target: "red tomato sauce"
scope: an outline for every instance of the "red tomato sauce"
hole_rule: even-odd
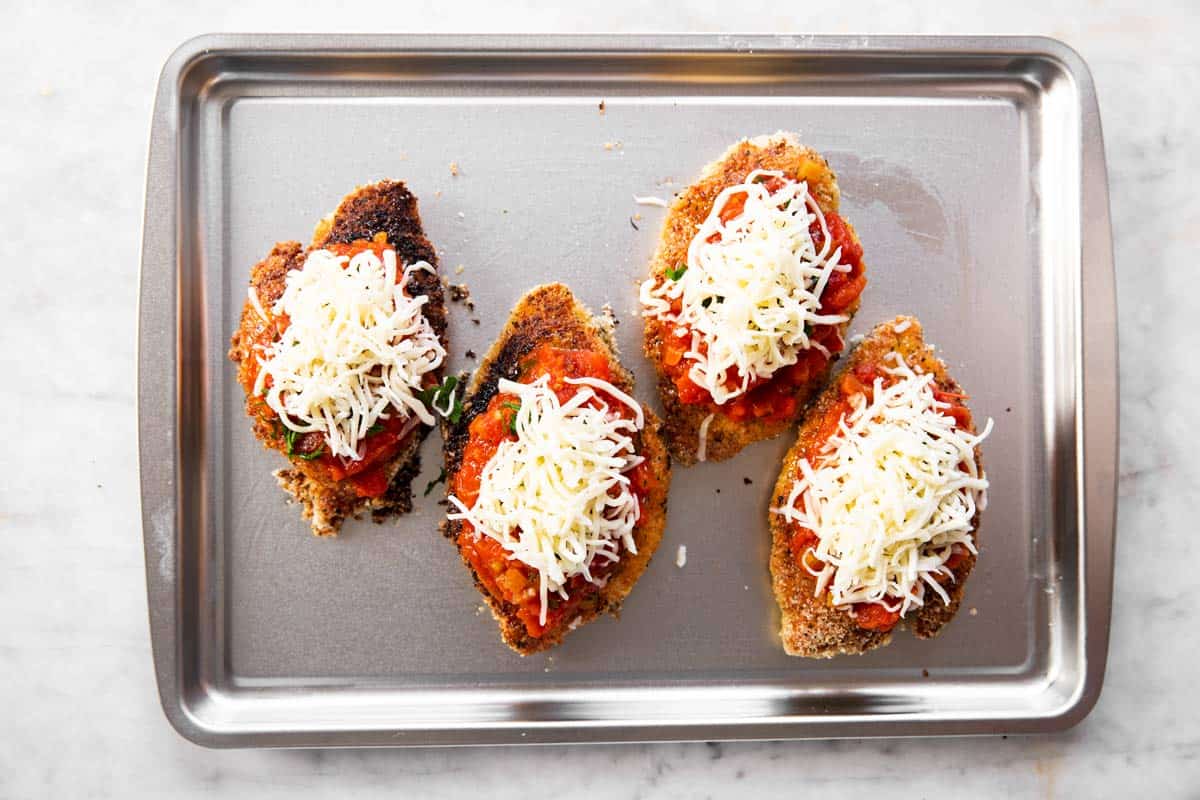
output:
[[[681,403],[702,404],[737,421],[757,419],[774,420],[789,419],[797,410],[796,390],[824,369],[829,359],[815,348],[799,352],[797,363],[781,369],[766,379],[754,378],[745,393],[724,404],[717,405],[707,389],[694,382],[689,374],[693,362],[683,356],[691,349],[692,333],[684,324],[653,319],[650,324],[657,324],[661,341],[663,367],[675,386]],[[833,272],[822,293],[820,309],[823,313],[834,314],[849,308],[858,298],[866,284],[862,247],[853,238],[844,220],[837,213],[822,210],[831,241],[830,252],[842,247],[841,261],[852,268],[847,272]],[[836,325],[817,325],[810,333],[810,338],[825,347],[832,355],[845,349]],[[719,215],[724,223],[743,213],[747,195],[743,192],[730,196]],[[825,234],[815,219],[809,229],[818,253],[824,245]],[[771,176],[763,182],[769,192],[775,193],[793,179]],[[725,385],[731,389],[740,385],[738,375],[726,376]],[[682,304],[677,300],[672,303],[672,313],[679,314]],[[714,233],[708,241],[718,241],[721,235]],[[697,345],[703,354],[706,346],[701,342]]]
[[[824,445],[837,431],[841,420],[852,411],[851,398],[858,394],[864,394],[869,402],[873,395],[875,378],[882,378],[885,388],[893,378],[873,364],[861,364],[840,376],[840,400],[825,416],[817,433],[803,455],[812,464],[819,463]],[[894,629],[900,619],[900,611],[892,611],[880,603],[855,603],[852,607],[855,623],[860,629],[884,632]],[[808,528],[790,521],[791,529],[789,544],[792,558],[816,573],[825,566],[815,555],[815,549],[819,542],[817,535]],[[947,392],[937,388],[935,383],[934,398],[950,406],[942,412],[955,418],[956,427],[965,430],[971,428],[971,414],[962,401],[966,399],[965,395]],[[955,569],[967,558],[968,550],[956,545],[945,565],[950,571]],[[897,605],[901,599],[888,597],[890,604]],[[939,581],[949,580],[948,576],[939,576]]]
[[[389,486],[388,463],[410,440],[417,430],[404,431],[407,420],[394,412],[389,419],[379,421],[377,430],[360,443],[361,459],[355,460],[334,456],[323,445],[321,453],[308,461],[314,467],[323,468],[332,481],[348,480],[360,497],[379,497],[385,494]],[[262,397],[253,394],[259,370],[256,358],[244,372],[243,387],[250,398],[251,414],[266,423],[275,433],[271,445],[286,454],[288,447],[282,422]],[[384,233],[380,233],[370,240],[357,240],[351,243],[330,243],[323,248],[337,255],[352,257],[369,249],[382,260],[384,252],[391,248]],[[264,321],[255,338],[255,344],[267,348],[279,340],[289,323],[286,315],[275,315],[264,305],[268,320]],[[436,377],[431,372],[424,377],[425,388],[436,383]],[[403,279],[403,270],[398,267],[396,277],[397,284]],[[271,385],[269,376],[265,385]]]
[[[529,635],[536,638],[598,600],[599,589],[581,576],[572,577],[566,584],[567,599],[549,593],[545,624],[540,621],[539,575],[537,570],[510,556],[501,543],[486,535],[479,534],[464,520],[457,541],[484,585],[494,597],[514,605]],[[511,428],[520,401],[515,395],[498,393],[468,425],[468,438],[459,469],[451,481],[450,492],[469,508],[473,507],[479,495],[482,472],[503,441],[517,439]],[[589,377],[611,382],[613,375],[605,354],[591,351],[563,349],[544,345],[534,350],[522,363],[519,383],[530,383],[549,375],[549,386],[564,404],[579,391],[579,387],[565,382],[565,378]],[[628,473],[633,493],[643,505],[655,478],[646,461]],[[604,563],[598,558],[589,570],[594,577],[604,578],[616,568],[618,562]],[[616,413],[632,419],[633,411],[623,404],[610,400],[607,405]]]

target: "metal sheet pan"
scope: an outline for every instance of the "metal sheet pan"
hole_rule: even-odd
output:
[[[1115,306],[1106,177],[1096,99],[1087,67],[1070,48],[1048,39],[760,36],[514,37],[219,35],[188,41],[167,62],[159,84],[150,149],[139,314],[139,420],[143,518],[154,659],[162,703],[173,726],[189,739],[210,746],[393,745],[990,733],[1063,729],[1085,716],[1100,692],[1107,646],[1114,534],[1117,395]],[[620,320],[619,339],[644,401],[653,397],[651,370],[640,356],[635,287],[654,245],[662,210],[633,204],[633,195],[670,196],[734,139],[789,129],[827,156],[840,177],[844,210],[864,239],[871,278],[855,331],[897,312],[915,313],[973,399],[975,414],[997,421],[986,455],[993,488],[982,530],[983,553],[959,618],[934,642],[901,635],[891,647],[862,657],[819,662],[786,658],[779,646],[767,568],[766,505],[787,437],[755,446],[733,461],[678,472],[663,546],[617,620],[590,624],[549,654],[521,659],[504,648],[452,546],[435,532],[441,510],[431,499],[394,525],[349,524],[338,541],[315,540],[272,482],[280,460],[253,441],[226,350],[251,265],[278,239],[302,239],[353,185],[385,177],[403,178],[415,190],[447,276],[470,284],[478,310],[453,309],[453,367],[471,368],[465,350],[483,351],[520,293],[537,283],[564,279],[594,308],[610,302]],[[427,440],[419,489],[438,468],[440,440]],[[677,546],[688,546],[686,567],[674,565]]]

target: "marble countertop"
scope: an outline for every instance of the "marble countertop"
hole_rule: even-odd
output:
[[[223,10],[197,3],[100,10],[88,4],[7,4],[0,44],[5,114],[0,139],[1,217],[9,221],[2,248],[10,288],[0,293],[0,407],[17,420],[0,455],[0,532],[6,547],[0,589],[0,797],[257,797],[410,795],[447,798],[480,791],[502,798],[546,790],[549,766],[593,795],[616,797],[735,796],[818,787],[823,797],[859,797],[884,784],[904,786],[906,797],[945,795],[946,778],[928,767],[942,764],[963,796],[1197,796],[1200,791],[1200,702],[1194,688],[1200,629],[1189,617],[1200,545],[1195,534],[1195,509],[1200,503],[1199,435],[1184,425],[1200,384],[1192,363],[1200,294],[1195,291],[1200,209],[1193,183],[1200,165],[1200,115],[1193,100],[1200,91],[1200,13],[1191,2],[994,2],[838,3],[804,16],[797,7],[746,0],[736,14],[611,0],[584,13],[519,4],[365,3],[350,13],[322,4],[244,1]],[[1092,66],[1100,98],[1110,174],[1120,304],[1121,406],[1120,511],[1111,646],[1104,692],[1091,716],[1066,734],[1036,737],[391,751],[207,751],[183,740],[165,723],[154,686],[146,614],[137,483],[134,376],[136,286],[148,122],[158,68],[177,43],[199,32],[255,30],[606,31],[718,31],[730,28],[790,31],[1048,34],[1072,44]]]

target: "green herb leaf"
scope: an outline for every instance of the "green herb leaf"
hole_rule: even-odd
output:
[[[446,472],[444,466],[438,476],[434,479],[428,482],[424,490],[423,496],[428,496],[433,490],[435,486],[445,481],[446,477]]]
[[[301,453],[295,454],[300,458],[307,461],[311,461],[321,456],[325,450],[325,445],[321,444],[315,451],[305,454]]]
[[[679,281],[686,272],[688,268],[686,264],[679,264],[672,268],[668,267],[664,273],[671,281]]]
[[[462,407],[461,400],[455,396],[452,407],[446,414],[448,402],[459,382],[457,376],[450,375],[446,377],[440,385],[422,390],[415,395],[419,400],[433,411],[447,417],[453,423],[457,423],[461,417]]]
[[[319,457],[324,453],[325,445],[321,444],[316,450],[310,453],[301,453],[296,451],[296,443],[300,434],[290,428],[285,428],[283,434],[286,444],[286,454],[289,456],[294,456],[307,461],[311,461]]]
[[[384,425],[377,421],[367,430],[367,435],[369,436],[377,434],[384,430]]]
[[[514,412],[509,419],[508,426],[509,433],[516,434],[516,423],[517,415],[521,408],[521,404],[512,401],[503,402],[503,407],[513,410]]]

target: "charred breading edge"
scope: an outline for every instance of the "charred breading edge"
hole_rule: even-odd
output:
[[[814,597],[816,579],[792,559],[789,543],[789,524],[783,517],[771,511],[768,520],[772,538],[770,565],[775,596],[782,615],[781,636],[784,650],[791,655],[826,659],[839,654],[859,654],[888,644],[893,633],[863,630],[857,627],[846,611],[829,605],[825,596]],[[848,358],[843,372],[865,363],[878,363],[890,352],[898,352],[915,372],[933,373],[937,387],[946,392],[962,393],[960,386],[949,374],[944,364],[925,343],[920,323],[914,317],[900,316],[876,326]],[[796,442],[786,454],[772,497],[771,509],[786,504],[802,456],[819,432],[823,421],[840,401],[840,380],[834,380],[821,394],[807,413]],[[951,599],[948,605],[933,591],[926,592],[926,605],[913,612],[899,624],[909,627],[919,639],[934,637],[958,611],[968,578],[976,562],[976,555],[970,554],[953,570],[954,581],[943,585]],[[972,537],[978,546],[980,515],[978,509],[972,521]],[[975,447],[975,457],[982,470],[981,449]]]
[[[667,268],[686,261],[688,248],[697,228],[707,217],[718,194],[726,187],[742,183],[754,169],[781,170],[797,180],[807,180],[809,191],[824,212],[838,212],[840,195],[836,178],[825,159],[813,150],[800,144],[792,133],[779,133],[743,140],[733,145],[718,159],[705,167],[699,179],[680,193],[672,203],[663,226],[658,247],[650,263],[649,275],[661,281]],[[679,400],[676,388],[663,366],[661,353],[663,342],[651,320],[647,318],[644,337],[644,353],[654,365],[658,376],[658,391],[664,409],[666,438],[673,458],[684,466],[696,464],[700,426],[711,411],[706,404],[683,404]],[[736,421],[719,412],[715,413],[707,431],[706,461],[721,461],[732,457],[749,444],[776,436],[792,427],[810,398],[825,382],[832,368],[831,359],[826,368],[797,389],[797,411],[791,418],[773,421],[754,420]],[[838,328],[843,338],[860,303],[857,299],[845,312],[850,319]],[[859,241],[857,232],[847,219],[846,228],[855,241]]]
[[[342,199],[336,210],[317,224],[309,250],[297,242],[277,243],[268,256],[252,268],[250,282],[264,307],[271,307],[283,293],[288,270],[302,267],[308,252],[331,244],[350,243],[384,232],[400,263],[406,265],[422,260],[437,268],[436,251],[423,232],[416,198],[402,182],[387,180],[360,187]],[[408,445],[388,463],[389,489],[381,498],[360,498],[349,483],[333,481],[316,463],[290,456],[291,467],[274,472],[280,485],[299,502],[315,536],[335,536],[346,517],[357,518],[369,511],[377,522],[412,510],[411,482],[419,471],[419,447],[432,427],[420,424]],[[445,305],[442,284],[436,274],[421,270],[412,273],[406,286],[409,295],[429,297],[423,311],[436,335],[447,350]],[[239,327],[232,337],[229,358],[239,365],[239,380],[255,356],[251,349],[259,319],[254,307],[247,301],[244,305]],[[254,435],[269,449],[276,449],[287,456],[273,427],[255,417]],[[441,381],[441,367],[434,374]]]
[[[564,284],[536,286],[518,301],[501,333],[480,364],[466,397],[460,421],[456,424],[444,423],[446,482],[448,496],[469,438],[470,421],[487,409],[501,378],[517,380],[523,358],[542,343],[565,349],[590,350],[606,354],[613,373],[613,384],[628,394],[633,395],[633,376],[620,364],[610,325],[592,316]],[[671,462],[660,434],[661,421],[644,405],[645,425],[636,442],[639,454],[648,460],[652,473],[661,478],[641,507],[641,517],[634,531],[637,555],[624,552],[594,606],[580,609],[578,615],[547,631],[541,638],[529,636],[513,605],[490,594],[459,546],[460,555],[500,626],[503,641],[520,655],[529,655],[558,645],[567,633],[605,613],[618,616],[622,604],[659,546],[665,525]],[[445,519],[440,526],[443,534],[458,546],[458,536],[464,522]]]

